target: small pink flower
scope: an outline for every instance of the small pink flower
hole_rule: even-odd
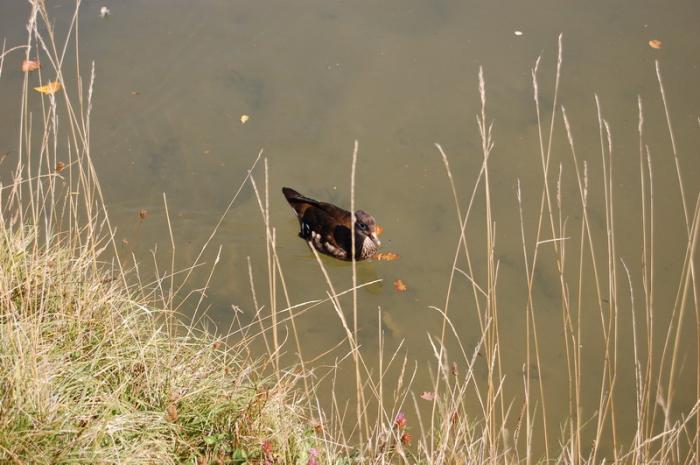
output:
[[[273,451],[273,446],[271,441],[269,440],[265,440],[262,445],[262,450],[265,455],[270,455]]]
[[[272,465],[275,458],[273,452],[273,445],[271,440],[265,440],[261,447],[263,455],[264,461],[264,465]]]
[[[310,448],[308,452],[309,458],[307,464],[308,465],[319,465],[317,460],[316,459],[318,455],[318,451],[314,448]]]
[[[394,423],[397,428],[402,429],[407,425],[407,420],[405,415],[404,412],[399,412],[396,417]]]

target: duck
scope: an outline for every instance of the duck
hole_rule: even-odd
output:
[[[333,204],[319,201],[305,196],[290,187],[283,187],[282,191],[287,201],[293,209],[300,224],[299,237],[310,242],[315,249],[319,252],[337,259],[349,261],[353,259],[352,248],[352,237],[350,233],[352,228],[352,217],[350,212]],[[356,210],[354,214],[355,245],[354,258],[358,261],[367,259],[375,255],[381,245],[377,232],[377,226],[374,216],[362,210]]]

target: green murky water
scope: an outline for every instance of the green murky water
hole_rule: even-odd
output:
[[[124,0],[102,2],[112,10],[109,18],[99,18],[100,2],[84,2],[79,24],[81,65],[86,77],[92,60],[96,69],[91,151],[126,257],[132,250],[142,263],[143,280],[153,273],[151,250],[169,268],[171,250],[163,199],[165,192],[176,244],[176,269],[192,264],[261,148],[268,159],[271,221],[291,303],[326,298],[325,281],[306,245],[296,237],[297,225],[279,190],[285,184],[308,195],[348,207],[353,140],[360,140],[355,203],[373,214],[384,228],[384,250],[399,253],[399,261],[358,264],[359,282],[382,278],[383,282],[360,291],[358,324],[363,353],[368,360],[376,359],[380,327],[388,354],[399,346],[417,366],[416,391],[428,390],[433,354],[426,334],[439,335],[441,316],[429,306],[443,306],[460,230],[447,177],[434,141],[446,148],[464,209],[483,161],[475,117],[480,108],[477,75],[480,64],[486,70],[488,118],[494,121],[495,146],[489,164],[496,235],[500,328],[507,399],[521,406],[524,355],[526,286],[516,192],[518,178],[522,187],[526,234],[531,244],[536,232],[542,182],[536,114],[532,95],[531,70],[540,55],[540,95],[547,128],[551,112],[558,33],[563,33],[564,48],[560,100],[572,124],[578,158],[589,164],[591,224],[598,233],[605,227],[600,146],[594,95],[598,95],[613,134],[613,169],[618,253],[630,267],[637,297],[641,302],[639,159],[637,124],[637,95],[643,98],[646,118],[645,138],[653,160],[656,219],[656,299],[659,325],[668,320],[680,272],[686,235],[671,148],[655,71],[655,59],[661,64],[690,207],[699,191],[700,37],[698,2],[583,2],[544,0],[538,2],[433,0],[261,2]],[[191,288],[202,287],[220,244],[222,253],[200,313],[226,332],[240,307],[243,321],[255,315],[248,274],[249,256],[261,306],[269,311],[264,226],[252,188],[245,187],[205,253],[206,266],[192,279]],[[533,291],[552,431],[566,416],[569,396],[563,338],[560,283],[550,248],[545,248]],[[0,86],[0,153],[10,152],[1,169],[5,178],[13,166],[18,117],[14,110],[19,101],[21,54],[7,56]],[[573,165],[560,118],[555,126],[551,180],[562,166],[562,197],[571,235],[569,267],[577,267],[580,213]],[[305,360],[334,348],[346,333],[331,306],[325,303],[296,318]],[[597,407],[601,374],[600,316],[586,288],[582,313],[584,334],[590,334],[590,346],[584,345],[584,410],[592,415]],[[628,315],[620,316],[619,425],[623,434],[634,426],[632,390],[634,385]],[[477,345],[480,336],[470,284],[458,275],[448,312],[467,350]],[[485,283],[485,213],[483,196],[477,196],[467,233],[478,283]],[[0,32],[9,46],[26,43],[26,3],[5,1],[0,6]],[[337,290],[351,287],[349,264],[324,260]],[[675,413],[687,412],[696,399],[693,382],[678,384]],[[74,7],[68,0],[49,2],[59,32],[64,30]],[[696,361],[692,334],[682,348],[681,371],[694,379]],[[353,399],[353,369],[342,370],[339,395]],[[348,350],[343,344],[316,362],[323,367]],[[295,347],[282,326],[279,337],[287,337],[286,360],[294,360]],[[409,288],[406,293],[395,293],[392,283],[400,277]],[[259,188],[264,188],[262,161],[255,170]],[[626,284],[621,284],[617,299],[629,299]],[[649,48],[649,39],[662,40],[662,50]],[[487,367],[476,364],[477,379],[484,379]],[[350,297],[341,299],[350,319]],[[139,220],[138,210],[148,209],[146,221]],[[278,307],[286,306],[279,287]]]

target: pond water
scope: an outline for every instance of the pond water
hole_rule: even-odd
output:
[[[399,349],[417,369],[414,392],[430,391],[435,362],[428,335],[439,336],[443,319],[431,306],[444,307],[452,263],[459,240],[459,222],[441,156],[433,143],[439,142],[449,157],[463,211],[482,165],[481,143],[475,116],[479,113],[478,70],[484,66],[488,120],[493,122],[495,146],[489,160],[492,212],[495,225],[499,327],[506,398],[517,412],[522,402],[527,290],[516,189],[520,180],[529,253],[536,233],[542,186],[542,171],[531,72],[538,56],[542,113],[546,136],[552,109],[558,34],[563,33],[563,61],[558,103],[566,107],[580,163],[587,160],[590,185],[590,218],[599,252],[605,252],[603,176],[595,93],[612,132],[617,253],[630,268],[639,312],[641,299],[640,176],[637,95],[644,101],[645,141],[651,153],[654,174],[657,344],[660,350],[676,294],[687,238],[671,145],[655,68],[656,59],[662,72],[690,211],[700,188],[699,127],[700,101],[699,2],[682,0],[662,5],[651,1],[476,1],[453,0],[321,1],[127,0],[84,1],[79,22],[81,68],[86,77],[94,59],[96,72],[91,139],[92,155],[125,258],[134,253],[144,282],[152,281],[154,250],[161,273],[170,268],[171,241],[163,204],[166,195],[175,243],[175,269],[192,264],[262,148],[269,168],[269,219],[275,230],[277,252],[292,305],[326,297],[327,285],[315,259],[298,235],[298,225],[280,191],[282,186],[349,208],[353,141],[359,140],[355,193],[357,206],[372,213],[383,228],[383,250],[400,254],[399,261],[358,263],[358,281],[383,280],[358,292],[360,349],[370,365],[377,359],[379,330],[384,333],[385,354]],[[199,314],[224,333],[238,317],[247,322],[255,313],[249,278],[249,262],[263,314],[270,309],[264,224],[253,189],[247,184],[222,222],[188,288],[202,288],[221,245],[221,255]],[[568,412],[569,393],[559,279],[551,245],[543,250],[533,289],[551,433],[557,433]],[[295,318],[304,358],[323,368],[348,352],[343,326],[332,306],[326,302]],[[560,165],[563,171],[561,192],[570,235],[568,266],[577,271],[581,212],[573,164],[559,112],[554,134],[550,181],[554,187]],[[600,317],[590,281],[583,293],[584,362],[583,406],[589,417],[596,411],[600,390],[602,350]],[[620,315],[618,428],[626,443],[635,424],[631,392],[634,387],[629,316]],[[471,352],[481,337],[470,283],[458,272],[448,313],[465,347]],[[486,213],[481,193],[472,208],[467,235],[477,282],[486,285]],[[26,43],[26,3],[4,1],[0,6],[0,32],[8,47]],[[2,108],[14,108],[19,101],[21,53],[7,57],[0,87]],[[0,151],[11,156],[1,165],[4,180],[14,165],[10,160],[16,147],[17,112],[0,111]],[[695,334],[688,330],[681,348],[679,378],[696,379]],[[351,265],[323,258],[337,291],[352,287]],[[697,399],[695,382],[677,383],[674,413],[688,412]],[[74,3],[66,0],[49,2],[60,37],[73,13]],[[354,400],[354,370],[342,368],[336,395]],[[630,312],[627,278],[619,283],[618,297]],[[288,334],[283,361],[294,363],[296,348]],[[254,171],[257,186],[264,191],[264,168],[261,160]],[[277,279],[277,308],[287,307]],[[340,299],[352,324],[351,298]],[[401,278],[408,291],[396,293],[392,283]],[[182,307],[187,314],[196,303],[198,295]],[[651,39],[662,40],[661,50],[648,46]],[[477,379],[483,379],[487,368],[477,365]],[[103,4],[112,12],[100,19]],[[541,239],[552,238],[547,225]]]

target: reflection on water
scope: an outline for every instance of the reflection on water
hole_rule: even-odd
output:
[[[147,267],[152,248],[169,264],[170,242],[162,198],[165,192],[176,242],[176,266],[192,264],[261,147],[270,167],[270,215],[291,303],[326,298],[326,284],[313,256],[296,236],[298,227],[278,188],[293,185],[312,197],[349,207],[349,181],[352,140],[360,140],[356,198],[358,207],[370,211],[384,228],[383,250],[400,253],[400,261],[358,263],[358,281],[383,280],[360,291],[359,340],[369,361],[378,349],[378,332],[383,330],[388,354],[405,341],[403,349],[418,365],[417,390],[430,389],[428,363],[434,357],[427,336],[440,334],[440,314],[429,306],[443,306],[460,227],[442,162],[433,144],[439,141],[448,153],[464,209],[481,166],[481,145],[474,117],[479,108],[476,75],[480,64],[486,68],[489,115],[494,119],[496,146],[489,163],[496,231],[501,342],[510,395],[522,393],[526,285],[516,193],[517,180],[521,182],[527,239],[535,237],[542,181],[536,114],[532,100],[531,67],[542,54],[540,93],[545,122],[551,111],[557,34],[564,32],[565,52],[560,98],[573,125],[578,157],[587,161],[591,183],[589,220],[597,232],[605,229],[600,148],[593,92],[598,94],[613,134],[618,249],[638,278],[640,266],[638,137],[636,131],[637,94],[644,98],[647,142],[653,155],[657,221],[666,227],[655,251],[658,268],[673,276],[658,277],[657,302],[672,302],[685,233],[667,133],[653,62],[661,60],[689,200],[698,193],[697,124],[700,72],[696,58],[698,2],[680,1],[661,10],[652,2],[582,3],[542,0],[536,7],[517,1],[469,2],[454,0],[365,2],[231,2],[218,0],[161,2],[132,0],[109,3],[111,17],[99,19],[99,3],[85,3],[80,24],[82,72],[95,60],[97,79],[92,127],[92,152],[119,236]],[[205,258],[210,268],[219,244],[224,248],[208,292],[206,315],[224,332],[234,319],[233,304],[252,317],[255,313],[249,282],[248,256],[261,300],[267,285],[264,227],[254,193],[248,186],[223,222]],[[558,274],[552,254],[536,270],[533,292],[542,344],[542,381],[546,381],[550,415],[567,412],[568,389],[561,319],[561,294]],[[296,318],[305,358],[310,359],[333,348],[346,335],[335,312],[326,303]],[[565,134],[559,124],[554,134],[552,174],[563,168],[561,195],[574,238],[581,221],[578,192]],[[462,276],[453,289],[449,315],[467,351],[480,344],[471,288]],[[5,1],[0,8],[0,30],[10,45],[24,43],[25,4]],[[484,198],[476,197],[468,230],[476,270],[486,269]],[[594,335],[583,359],[596,389],[583,389],[585,410],[591,415],[597,407],[601,373],[601,345]],[[0,112],[0,153],[14,150],[17,116]],[[0,102],[16,102],[21,73],[7,64],[0,92]],[[323,259],[338,291],[352,286],[349,264]],[[582,316],[584,333],[599,334],[600,318],[591,294],[583,300],[592,308]],[[694,401],[694,388],[679,386],[675,407],[684,412]],[[71,1],[53,4],[59,31],[72,12]],[[633,386],[632,366],[622,366],[619,384],[622,393]],[[629,352],[630,336],[621,335],[620,360]],[[405,293],[395,292],[391,283],[400,278],[408,285]],[[655,51],[646,44],[652,38],[661,38],[665,47]],[[344,345],[321,361],[327,363],[347,349]],[[525,374],[539,381],[537,368],[530,365]],[[684,367],[692,370],[694,354],[687,352]],[[634,420],[621,418],[619,428],[634,427]],[[137,211],[147,208],[149,217],[140,222]],[[477,376],[486,377],[487,367],[476,365]],[[352,297],[345,295],[340,301],[349,310]],[[476,271],[475,280],[484,282],[484,271]],[[239,122],[242,114],[251,115],[246,125]],[[296,360],[290,345],[287,361]]]

